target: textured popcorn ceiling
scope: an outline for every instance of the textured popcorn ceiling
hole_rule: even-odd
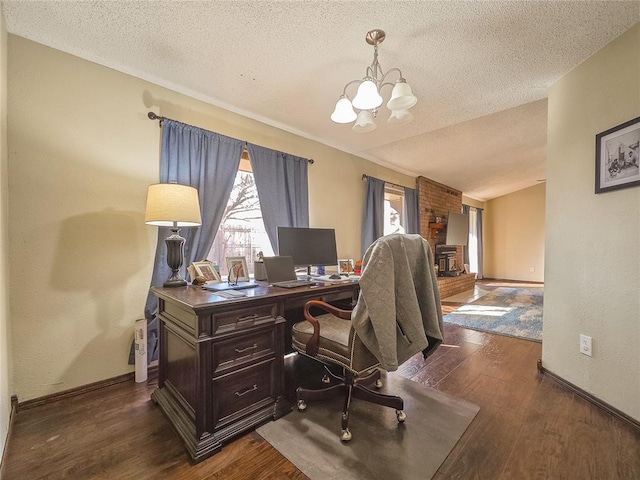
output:
[[[545,176],[546,138],[546,99],[550,85],[640,20],[640,1],[630,1],[304,1],[80,1],[9,1],[1,2],[9,32],[119,70],[410,174],[421,175],[462,190],[466,195],[483,201],[533,185]],[[399,67],[419,100],[413,110],[415,121],[400,125],[387,125],[388,112],[384,106],[378,117],[378,129],[368,134],[354,134],[349,126],[335,124],[328,118],[347,81],[363,77],[374,51],[364,40],[367,30],[382,28],[388,36],[379,49],[379,60],[384,70]]]

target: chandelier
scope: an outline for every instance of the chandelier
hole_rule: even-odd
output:
[[[378,61],[378,45],[383,42],[386,36],[384,31],[377,29],[368,32],[366,36],[366,42],[374,47],[373,61],[367,69],[365,77],[361,80],[352,80],[346,84],[331,116],[331,120],[337,123],[344,124],[355,122],[352,128],[354,132],[363,133],[375,130],[377,126],[374,120],[378,113],[378,108],[383,104],[383,99],[380,94],[384,86],[393,86],[390,99],[385,106],[392,112],[387,122],[394,124],[411,121],[414,117],[408,110],[417,103],[417,99],[398,68],[392,68],[385,73]],[[351,102],[346,92],[352,84],[359,84],[356,95]],[[397,72],[399,78],[395,83],[385,82],[391,72]],[[360,110],[358,114],[354,109]]]

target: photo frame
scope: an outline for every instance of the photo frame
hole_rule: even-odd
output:
[[[195,275],[204,277],[207,283],[219,283],[222,281],[220,276],[214,265],[212,261],[204,261],[200,262],[195,262],[192,264],[195,271]]]
[[[596,135],[595,190],[596,194],[640,185],[640,117],[631,120]]]
[[[338,262],[338,273],[340,274],[349,273],[353,273],[354,267],[353,259],[339,259]]]
[[[226,257],[226,261],[229,274],[228,275],[228,281],[230,282],[249,281],[250,279],[247,264],[246,257]]]

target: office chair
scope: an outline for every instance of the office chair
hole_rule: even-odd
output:
[[[381,370],[392,371],[412,356],[421,351],[426,359],[443,341],[443,327],[440,300],[431,250],[427,242],[420,235],[403,235],[397,234],[380,238],[370,246],[364,256],[359,298],[353,310],[344,310],[318,300],[308,301],[304,307],[304,321],[294,324],[292,331],[292,346],[298,353],[312,358],[324,364],[327,375],[322,379],[326,386],[316,390],[301,388],[296,389],[298,411],[305,411],[308,401],[321,400],[340,392],[344,393],[344,404],[341,427],[341,440],[347,442],[353,437],[349,429],[349,409],[352,397],[395,409],[398,422],[405,422],[404,403],[401,397],[382,393],[376,390],[382,387]],[[337,375],[330,370],[333,365],[341,367],[343,375]],[[329,376],[339,381],[332,384]],[[368,388],[373,384],[375,389]]]

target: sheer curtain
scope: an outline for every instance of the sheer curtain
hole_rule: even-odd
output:
[[[385,197],[384,192],[385,186],[385,182],[374,177],[366,176],[366,183],[362,236],[362,258],[370,245],[378,238],[384,235],[384,203]]]
[[[477,244],[478,260],[478,264],[477,279],[483,279],[483,242],[482,237],[483,233],[482,222],[482,215],[483,209],[479,208],[476,208],[476,228]]]
[[[160,169],[160,183],[174,182],[195,187],[198,191],[200,206],[202,213],[202,226],[198,228],[183,228],[180,233],[185,238],[183,276],[187,266],[194,261],[205,259],[211,247],[221,221],[228,198],[231,192],[243,149],[243,142],[229,137],[165,118],[162,125],[162,135]],[[170,232],[168,228],[159,228],[157,245],[151,286],[161,286],[171,273],[166,261],[166,248],[164,240]],[[157,309],[157,298],[149,291],[145,307],[145,314],[148,324],[148,339],[157,344],[157,322],[155,317]],[[157,358],[156,344],[148,346],[148,362]]]
[[[418,202],[418,198],[416,189],[404,187],[404,193],[405,215],[406,219],[405,232],[411,234],[419,234],[420,232],[418,210],[419,212]]]
[[[463,246],[463,264],[469,264],[473,270],[472,262],[470,260],[470,248],[473,248],[474,239],[473,238],[475,229],[472,223],[472,218],[470,214],[472,208],[468,205],[464,204],[462,206],[462,214],[468,215],[469,227],[469,238],[467,244]]]
[[[260,202],[263,219],[266,231],[274,251],[277,252],[277,226],[298,227],[309,227],[308,176],[308,159],[296,156],[251,144],[247,144],[248,151]]]
[[[483,279],[483,253],[482,230],[482,213],[483,209],[466,205],[463,205],[463,212],[469,214],[469,246],[464,248],[464,262],[469,264],[472,272],[477,274],[476,279]]]

